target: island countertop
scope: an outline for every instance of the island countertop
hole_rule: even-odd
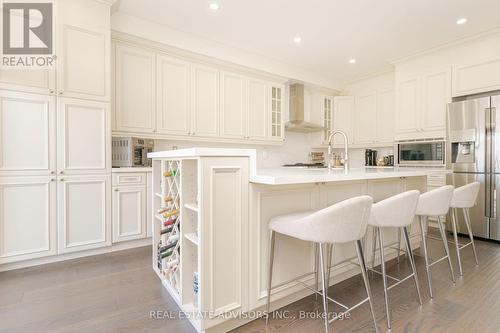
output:
[[[378,179],[391,178],[427,176],[437,174],[449,173],[449,171],[441,168],[409,168],[405,167],[401,168],[383,168],[379,169],[367,168],[352,168],[346,172],[342,169],[334,169],[330,170],[325,168],[283,168],[263,169],[258,169],[254,174],[250,176],[250,182],[257,184],[274,185],[283,185],[312,183],[333,182]]]

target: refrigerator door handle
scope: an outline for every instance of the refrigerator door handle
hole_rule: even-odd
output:
[[[490,149],[490,170],[486,170],[492,173],[495,173],[498,168],[495,152],[496,147],[494,146],[498,143],[496,143],[496,107],[491,107],[490,110],[490,114],[491,119],[490,124],[490,144],[491,142]],[[492,188],[493,191],[496,188]]]
[[[492,194],[491,187],[491,181],[492,175],[490,174],[486,174],[485,177],[485,217],[491,217],[491,205],[492,199],[491,192]]]

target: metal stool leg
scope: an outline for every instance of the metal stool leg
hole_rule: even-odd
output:
[[[318,243],[314,243],[314,247],[315,263],[315,286],[315,290],[318,291],[319,291],[319,247]],[[315,298],[317,301],[318,297],[318,295],[316,292],[315,294]]]
[[[275,232],[271,230],[270,232],[269,251],[268,282],[267,296],[266,311],[266,326],[268,323],[269,319],[270,299],[271,293],[272,279],[272,275],[274,256],[275,234]]]
[[[456,283],[453,271],[450,254],[449,251],[448,244],[443,224],[440,216],[437,216],[437,221],[441,236],[446,254],[450,271],[451,277],[453,283]]]
[[[372,253],[371,264],[371,268],[374,269],[375,267],[375,258],[377,241],[378,233],[377,227],[373,227],[372,244]]]
[[[397,255],[397,263],[399,266],[400,262],[401,246],[401,231],[398,229],[397,228],[398,237],[397,252],[398,250]]]
[[[477,254],[475,246],[474,240],[470,223],[469,209],[468,208],[464,208],[463,211],[464,218],[468,232],[472,247],[476,265],[478,265],[478,261]]]
[[[327,255],[323,252],[327,251],[328,244],[320,244],[319,247],[320,260],[322,279],[322,290],[323,306],[325,315],[324,318],[325,332],[328,333],[329,329],[328,306],[327,292],[326,273],[326,261],[325,263],[326,260],[325,256]]]
[[[403,227],[403,231],[409,260],[410,262],[413,273],[414,280],[417,293],[417,299],[420,305],[422,305],[422,301],[419,286],[417,272],[414,260],[414,256],[411,249],[411,245],[409,236],[408,227]]]
[[[460,253],[460,246],[458,240],[457,230],[457,226],[456,209],[452,207],[451,212],[453,235],[454,239],[457,258],[459,269],[459,276],[463,276]]]
[[[384,245],[383,241],[382,228],[377,228],[378,230],[378,234],[380,245],[381,265],[383,280],[384,292],[386,311],[387,321],[387,325],[390,330],[391,327],[391,322],[390,311],[388,295],[388,286],[387,282],[386,269],[384,251]]]
[[[424,222],[424,218],[425,217],[421,216],[419,218],[420,226],[422,237],[422,245],[424,252],[424,256],[427,275],[429,290],[430,297],[433,298],[432,284],[431,281],[431,273],[429,265],[427,250],[426,238],[425,231]]]
[[[327,286],[327,294],[328,296],[328,291],[330,280],[331,263],[333,247],[333,244],[330,244],[326,247],[328,248],[327,253],[327,261],[326,265],[327,271],[326,270],[327,276],[326,284]]]
[[[360,265],[362,276],[367,294],[367,295],[369,299],[370,309],[376,332],[378,333],[378,328],[375,314],[374,310],[373,299],[370,286],[369,280],[367,274],[366,265],[363,252],[363,247],[360,240],[359,242],[359,239],[356,243],[356,247],[358,258]]]

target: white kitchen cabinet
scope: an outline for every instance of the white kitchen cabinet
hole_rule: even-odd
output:
[[[55,69],[27,69],[23,70],[17,69],[0,68],[0,89],[11,90],[44,94],[50,94],[55,95],[56,84]]]
[[[377,96],[377,119],[376,123],[377,131],[377,142],[382,143],[392,144],[394,141],[394,127],[395,105],[395,98],[393,89],[384,90],[378,91]]]
[[[54,173],[56,168],[56,154],[55,150],[56,134],[56,115],[55,96],[43,95],[10,91],[0,91],[0,176],[17,175],[21,176],[34,175],[49,175]]]
[[[418,120],[419,116],[418,113],[420,109],[420,82],[418,78],[409,78],[397,82],[397,102],[396,123],[396,127],[395,131],[397,135],[401,134],[416,133],[419,129]]]
[[[65,98],[58,98],[57,115],[58,128],[57,129],[57,136],[58,174],[86,174],[105,173],[111,171],[111,138],[110,109],[108,103]]]
[[[468,95],[491,91],[498,90],[500,89],[500,58],[496,57],[483,61],[478,61],[471,63],[453,65],[453,97]]]
[[[192,115],[190,135],[206,137],[219,137],[219,72],[216,68],[194,64],[192,68]]]
[[[284,90],[284,86],[272,84],[271,87],[271,131],[270,136],[271,140],[280,141],[284,141],[283,107]]]
[[[448,68],[444,70],[424,75],[422,78],[422,91],[421,130],[424,131],[442,131],[444,135],[446,127],[446,116],[447,104],[451,102],[451,72]]]
[[[56,254],[56,188],[55,177],[22,177],[0,178],[0,264],[52,255]]]
[[[148,171],[147,175],[146,184],[146,225],[147,223],[146,232],[146,237],[152,237],[153,229],[153,224],[152,226],[153,221],[152,214],[153,203],[152,182],[152,173]]]
[[[244,77],[240,75],[228,72],[221,73],[221,135],[227,138],[246,139],[246,125],[245,127],[247,110],[247,88],[248,80]]]
[[[146,226],[147,203],[146,186],[122,186],[113,188],[113,242],[117,242],[143,238],[146,237],[147,224]]]
[[[58,228],[58,253],[66,253],[97,248],[111,245],[111,177],[108,175],[87,175],[83,176],[70,176],[58,177],[58,216],[57,220]]]
[[[447,105],[451,100],[451,68],[445,67],[410,77],[401,77],[396,80],[396,89],[397,98],[395,137],[399,140],[404,139],[420,139],[444,137],[446,128],[446,115]]]
[[[329,137],[333,129],[333,97],[322,97],[321,99],[321,103],[323,119],[323,126],[325,129],[323,132],[323,144],[327,144],[328,142]]]
[[[270,113],[271,103],[269,103],[270,86],[267,82],[254,79],[249,79],[248,84],[248,108],[247,119],[248,127],[247,131],[249,139],[266,140],[268,136],[271,120],[268,116]]]
[[[157,94],[157,107],[156,128],[158,133],[181,135],[187,135],[190,131],[190,64],[180,60],[162,55],[157,55],[157,71],[156,80]]]
[[[110,102],[110,51],[111,47],[110,30],[110,9],[109,5],[92,1],[71,0],[58,2],[58,18],[56,27],[57,37],[56,43],[57,63],[57,94],[66,97],[89,99]]]
[[[352,144],[354,139],[353,132],[354,96],[335,96],[334,101],[333,130],[339,130],[344,132],[347,134],[349,143]],[[334,139],[333,144],[343,144],[343,138],[337,134]]]
[[[377,122],[377,96],[376,92],[372,92],[364,95],[355,96],[355,133],[354,142],[357,144],[372,143],[377,141],[377,130],[376,126]]]
[[[155,117],[156,103],[155,99],[156,93],[155,88],[156,84],[155,53],[147,49],[126,44],[116,43],[115,48],[115,95],[114,116],[115,120],[114,129],[118,131],[138,133],[152,133],[155,129]]]

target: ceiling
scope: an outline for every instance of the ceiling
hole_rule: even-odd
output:
[[[408,56],[417,52],[500,26],[500,1],[496,0],[297,0],[218,0],[220,8],[217,12],[209,9],[210,0],[120,0],[116,6],[118,11],[208,40],[290,65],[299,67],[341,81],[347,81],[363,75],[388,69],[392,60]],[[469,22],[457,26],[456,20],[465,16]],[[303,41],[299,44],[292,42],[295,36],[300,36]],[[356,58],[356,64],[347,63],[350,58]]]

